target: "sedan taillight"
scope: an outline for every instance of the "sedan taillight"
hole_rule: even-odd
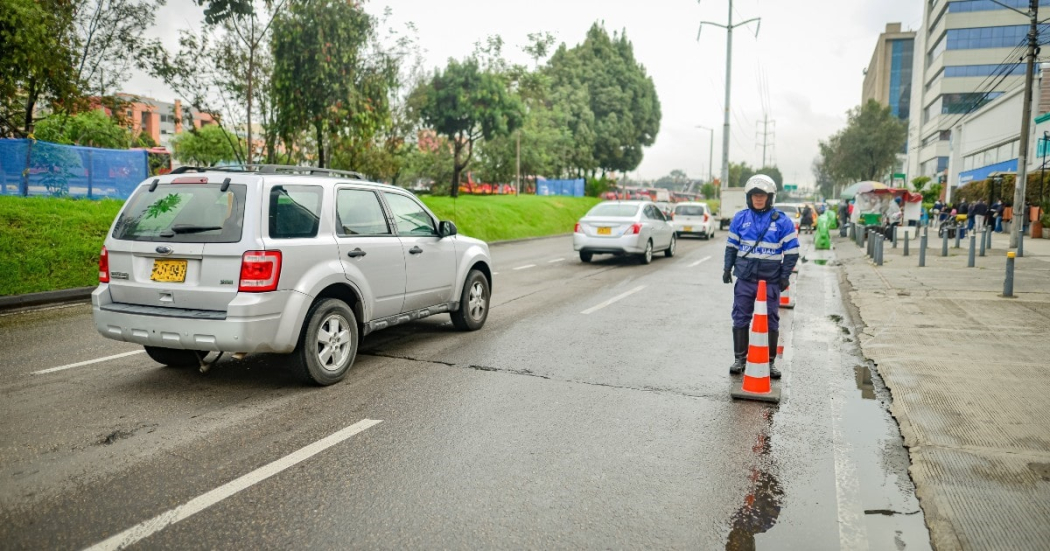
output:
[[[632,234],[639,234],[642,227],[642,223],[634,223],[625,231],[625,235]]]
[[[110,277],[108,257],[108,252],[105,246],[103,246],[100,253],[99,264],[99,283],[106,283],[110,282]]]
[[[581,226],[579,222],[578,221],[575,225],[574,229],[574,233],[582,233],[581,228]]]
[[[280,251],[275,250],[271,251],[248,251],[243,254],[238,291],[245,292],[269,292],[277,289],[281,268],[282,255]]]

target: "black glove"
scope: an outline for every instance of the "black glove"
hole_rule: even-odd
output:
[[[784,279],[779,280],[780,290],[782,291],[787,290],[790,285],[790,281],[789,277]]]
[[[722,276],[723,283],[728,284],[732,283],[731,271],[730,269],[726,269],[723,273],[723,278]]]

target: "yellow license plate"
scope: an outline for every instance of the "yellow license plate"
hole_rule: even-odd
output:
[[[683,231],[690,232],[693,230],[692,226],[685,226],[683,230]]]
[[[599,227],[597,230],[598,235],[611,235],[611,228],[609,227]]]
[[[161,282],[184,282],[187,270],[187,260],[169,260],[155,259],[151,275],[151,280]]]

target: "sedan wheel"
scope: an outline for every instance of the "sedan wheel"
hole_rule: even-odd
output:
[[[644,252],[641,257],[641,263],[647,265],[652,262],[653,254],[653,244],[650,239],[646,244],[646,248]]]
[[[665,257],[674,257],[676,250],[676,244],[677,240],[676,236],[672,235],[670,243],[668,247],[665,251]]]

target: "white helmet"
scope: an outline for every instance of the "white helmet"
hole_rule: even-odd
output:
[[[768,199],[764,211],[771,209],[774,202],[774,199],[777,189],[775,182],[768,175],[758,174],[749,178],[744,186],[746,199],[748,207],[754,209],[751,199],[752,193],[764,193],[768,195]]]

